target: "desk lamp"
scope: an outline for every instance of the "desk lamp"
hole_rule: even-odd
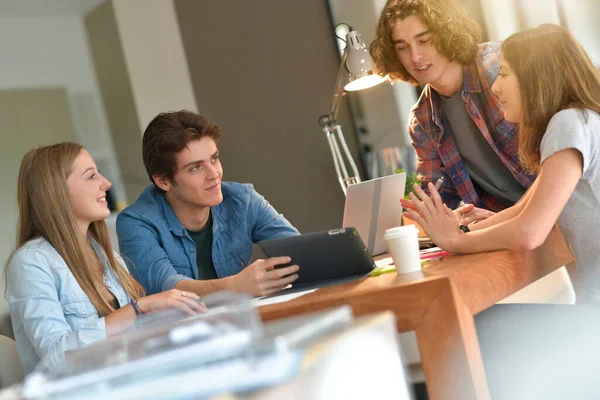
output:
[[[340,126],[336,121],[337,116],[344,91],[356,91],[372,87],[385,81],[387,77],[382,77],[372,72],[372,60],[359,32],[349,27],[349,31],[346,35],[346,43],[338,73],[331,108],[328,114],[322,115],[319,119],[319,123],[326,135],[332,155],[337,176],[342,189],[345,195],[347,186],[351,184],[361,182],[358,170],[349,150]],[[349,74],[349,81],[344,87],[343,83],[345,69]],[[347,164],[351,166],[352,174],[348,171]]]

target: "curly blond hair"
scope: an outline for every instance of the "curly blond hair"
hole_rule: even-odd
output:
[[[376,30],[376,37],[370,45],[370,52],[376,66],[377,72],[381,75],[388,75],[393,79],[399,79],[419,86],[418,81],[410,74],[398,59],[391,35],[392,28],[396,22],[413,15],[418,17],[427,27],[433,35],[433,43],[438,52],[450,60],[465,64],[472,63],[478,50],[477,45],[481,40],[481,30],[476,21],[472,19],[464,8],[453,0],[388,0],[381,13]]]

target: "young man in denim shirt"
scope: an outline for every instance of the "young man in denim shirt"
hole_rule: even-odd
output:
[[[489,42],[478,45],[481,34],[477,23],[467,15],[464,9],[451,0],[389,0],[382,11],[377,28],[377,35],[370,48],[379,73],[417,85],[424,85],[422,95],[411,111],[408,128],[418,159],[417,172],[424,189],[429,181],[435,183],[440,177],[444,178],[440,191],[443,201],[451,208],[457,208],[462,201],[469,206],[457,210],[459,218],[468,218],[464,223],[483,218],[512,205],[520,199],[536,176],[528,174],[519,162],[518,147],[518,125],[505,121],[500,102],[490,89],[499,74],[500,43]],[[411,206],[410,202],[403,202],[403,206]]]
[[[148,174],[153,184],[145,189],[135,203],[121,212],[117,219],[117,231],[120,250],[132,273],[150,294],[175,288],[202,295],[221,290],[244,292],[254,296],[268,295],[280,290],[297,279],[298,265],[275,269],[276,265],[289,263],[289,257],[275,257],[250,263],[253,243],[268,239],[299,235],[298,231],[259,194],[254,190],[252,185],[221,181],[223,173],[217,143],[221,133],[220,128],[203,116],[187,111],[161,113],[147,126],[143,139],[143,160]]]

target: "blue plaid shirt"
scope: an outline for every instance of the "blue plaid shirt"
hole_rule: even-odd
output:
[[[408,128],[417,156],[417,174],[425,189],[428,182],[436,182],[439,177],[443,175],[445,179],[440,191],[443,201],[451,208],[457,207],[461,200],[465,203],[494,211],[501,211],[505,206],[495,198],[481,189],[476,190],[456,145],[449,123],[440,104],[439,94],[427,84],[418,101],[412,109]],[[529,175],[520,163],[518,153],[518,125],[505,120],[499,100],[491,91],[491,87],[498,76],[501,42],[489,42],[479,45],[479,50],[474,63],[464,66],[462,98],[465,103],[466,110],[490,146],[510,171],[514,177],[525,189],[534,182],[536,175]]]

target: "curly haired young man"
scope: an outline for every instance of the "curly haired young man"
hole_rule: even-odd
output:
[[[519,162],[517,139],[518,125],[505,121],[499,100],[492,92],[491,87],[499,74],[500,42],[481,43],[481,30],[475,21],[469,17],[465,9],[451,0],[388,0],[382,12],[377,26],[376,37],[370,45],[370,51],[379,73],[417,85],[424,85],[422,94],[410,113],[408,128],[417,156],[417,172],[425,189],[428,182],[436,182],[442,175],[444,179],[440,192],[445,203],[452,208],[458,207],[462,200],[466,205],[457,210],[457,216],[464,224],[484,218],[517,202],[536,177],[528,174]],[[410,201],[401,201],[405,207],[411,207]]]

